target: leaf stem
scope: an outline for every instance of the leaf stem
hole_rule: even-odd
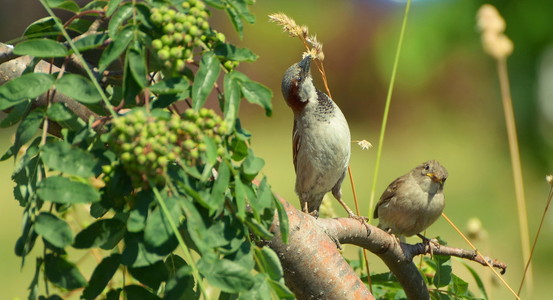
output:
[[[162,210],[170,225],[172,230],[176,237],[180,246],[184,253],[185,260],[192,269],[193,275],[204,298],[205,299],[209,299],[201,277],[195,262],[193,259],[190,251],[186,245],[179,231],[175,222],[172,218],[163,198],[160,194],[156,186],[150,181],[150,186],[152,186],[153,191],[156,198]]]
[[[402,23],[399,39],[397,46],[391,77],[386,99],[381,128],[378,144],[372,185],[371,189],[371,193],[369,205],[369,215],[371,215],[372,209],[374,205],[376,187],[383,145],[384,139],[391,101],[398,65],[407,22],[411,3],[411,0],[407,0]]]
[[[75,55],[81,63],[83,68],[93,83],[95,87],[99,93],[106,106],[113,118],[117,118],[117,114],[114,110],[112,105],[99,84],[92,71],[72,41],[71,37],[69,36],[62,23],[57,19],[55,15],[49,6],[45,2],[45,0],[39,0],[40,2],[48,13],[51,16],[73,51]]]

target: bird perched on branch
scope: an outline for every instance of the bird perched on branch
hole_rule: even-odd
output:
[[[296,175],[295,190],[300,199],[301,207],[303,211],[317,217],[324,195],[331,190],[334,196],[347,211],[349,216],[357,218],[354,214],[341,199],[341,185],[345,177],[350,158],[351,148],[350,132],[347,121],[339,108],[329,96],[315,88],[310,71],[311,55],[306,55],[301,61],[288,68],[284,75],[282,82],[282,92],[284,98],[294,113],[293,140],[293,159]]]
[[[378,227],[395,235],[406,236],[411,236],[416,234],[424,240],[429,240],[420,234],[438,219],[444,209],[445,203],[443,188],[448,175],[447,170],[437,161],[431,160],[421,164],[406,174],[393,181],[387,188],[382,195],[374,210],[374,218],[379,218],[380,220]]]

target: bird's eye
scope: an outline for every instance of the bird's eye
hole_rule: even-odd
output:
[[[425,170],[429,170],[429,168],[430,168],[428,164],[426,164],[424,168]]]
[[[302,80],[302,78],[303,77],[300,76],[296,77],[296,81],[299,82],[303,81]]]

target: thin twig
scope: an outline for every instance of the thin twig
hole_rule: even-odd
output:
[[[542,227],[545,219],[546,214],[550,206],[553,195],[553,188],[551,188],[548,197],[546,206],[543,212],[541,220],[534,240],[533,243],[529,258],[525,266],[522,279],[519,288],[517,292],[517,295],[521,296],[520,295],[525,279],[526,272],[527,272],[531,263],[536,245],[541,232]]]
[[[520,300],[520,298],[505,280],[500,275],[493,267],[484,256],[482,256],[475,246],[469,240],[458,228],[445,214],[446,213],[442,213],[442,216],[454,229],[467,243],[475,252],[475,253],[492,271],[495,275],[507,288],[518,300]]]
[[[411,0],[407,0],[405,9],[403,19],[401,30],[394,60],[390,83],[388,89],[383,117],[377,150],[371,193],[369,205],[369,216],[374,204],[376,189],[378,175],[384,139],[391,101],[394,86],[398,67],[401,50],[410,8]]]
[[[348,166],[348,173],[351,185],[354,201],[355,205],[356,213],[359,217],[360,211],[359,207],[358,202],[353,175],[351,170],[351,166]],[[372,285],[372,281],[370,277],[370,269],[367,255],[367,251],[364,247],[363,250],[363,255],[364,261],[367,271],[367,284],[368,282],[370,292],[373,293]]]
[[[514,183],[517,206],[517,210],[519,225],[521,240],[521,244],[524,262],[528,262],[530,257],[530,243],[526,205],[520,156],[518,144],[515,119],[513,110],[507,69],[506,58],[504,57],[497,60],[498,74],[507,131],[512,168]],[[528,285],[532,286],[532,267],[531,262],[528,268]]]

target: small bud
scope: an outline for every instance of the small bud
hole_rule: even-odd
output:
[[[548,175],[546,176],[546,180],[553,188],[553,175]]]

